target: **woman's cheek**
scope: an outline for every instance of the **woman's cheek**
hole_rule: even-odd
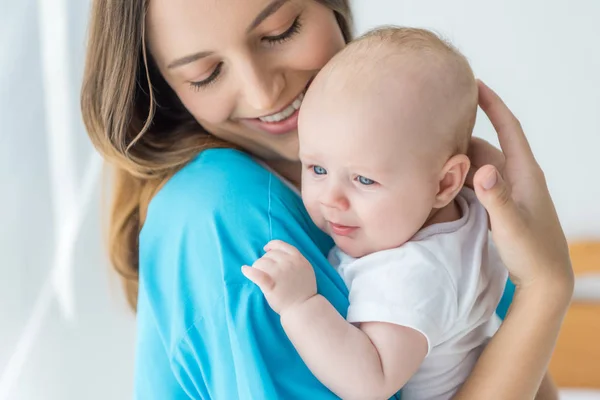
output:
[[[321,42],[314,43],[312,39],[308,38],[306,42],[302,44],[303,48],[300,52],[307,55],[300,60],[303,64],[300,69],[307,70],[319,70],[325,66],[343,47],[343,41],[341,45],[331,42],[331,39],[327,40],[321,39]]]
[[[210,93],[214,88],[201,89],[197,90],[189,87],[184,89],[178,94],[183,104],[190,113],[199,121],[203,121],[215,125],[228,121],[231,117],[234,110],[234,103],[225,95],[216,92]]]
[[[301,41],[298,42],[298,47],[292,50],[290,54],[294,59],[294,63],[302,63],[298,67],[304,70],[319,70],[332,59],[331,58],[344,48],[345,44],[343,37],[333,14],[331,14],[311,21],[311,26],[306,28]],[[299,57],[300,53],[303,56]]]

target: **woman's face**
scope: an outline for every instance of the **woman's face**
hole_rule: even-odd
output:
[[[297,111],[307,87],[314,76],[344,45],[344,40],[333,11],[313,0],[151,0],[147,20],[147,28],[149,49],[165,79],[177,94],[185,106],[203,127],[216,136],[235,144],[263,158],[273,160],[283,159],[298,160]]]

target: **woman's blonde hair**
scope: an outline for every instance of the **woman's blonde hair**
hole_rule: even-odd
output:
[[[145,18],[149,0],[131,0],[125,1],[93,0],[84,76],[81,97],[81,106],[84,122],[90,138],[96,148],[114,169],[108,243],[111,263],[122,278],[127,300],[135,311],[137,302],[139,267],[138,258],[138,237],[150,200],[164,183],[177,171],[204,149],[233,146],[207,133],[184,107],[177,96],[162,77],[147,51],[145,41]],[[346,42],[352,38],[352,18],[349,0],[315,0],[333,10]]]

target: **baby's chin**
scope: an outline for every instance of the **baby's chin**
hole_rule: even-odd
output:
[[[377,245],[367,244],[360,240],[348,237],[337,237],[333,235],[334,242],[338,248],[351,257],[355,258],[359,258],[379,252],[393,249],[399,247],[407,241],[405,240],[393,244]]]
[[[334,235],[333,238],[336,245],[342,252],[348,255],[353,258],[360,258],[373,253],[376,251],[371,251],[367,248],[359,241],[351,238],[345,237],[339,238]]]

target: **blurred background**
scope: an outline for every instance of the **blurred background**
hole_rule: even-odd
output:
[[[88,141],[79,113],[79,92],[82,75],[89,0],[0,0],[0,181],[2,185],[0,207],[0,400],[131,399],[135,329],[134,316],[128,311],[117,280],[109,271],[103,243],[102,162]],[[503,0],[354,0],[357,33],[382,24],[398,24],[430,28],[450,39],[470,60],[477,75],[496,90],[521,120],[545,174],[566,233],[573,245],[575,268],[580,273],[576,299],[551,367],[563,389],[563,399],[600,399],[600,306],[594,304],[600,297],[600,205],[600,23],[600,0]],[[491,125],[481,113],[475,134],[497,143]]]

